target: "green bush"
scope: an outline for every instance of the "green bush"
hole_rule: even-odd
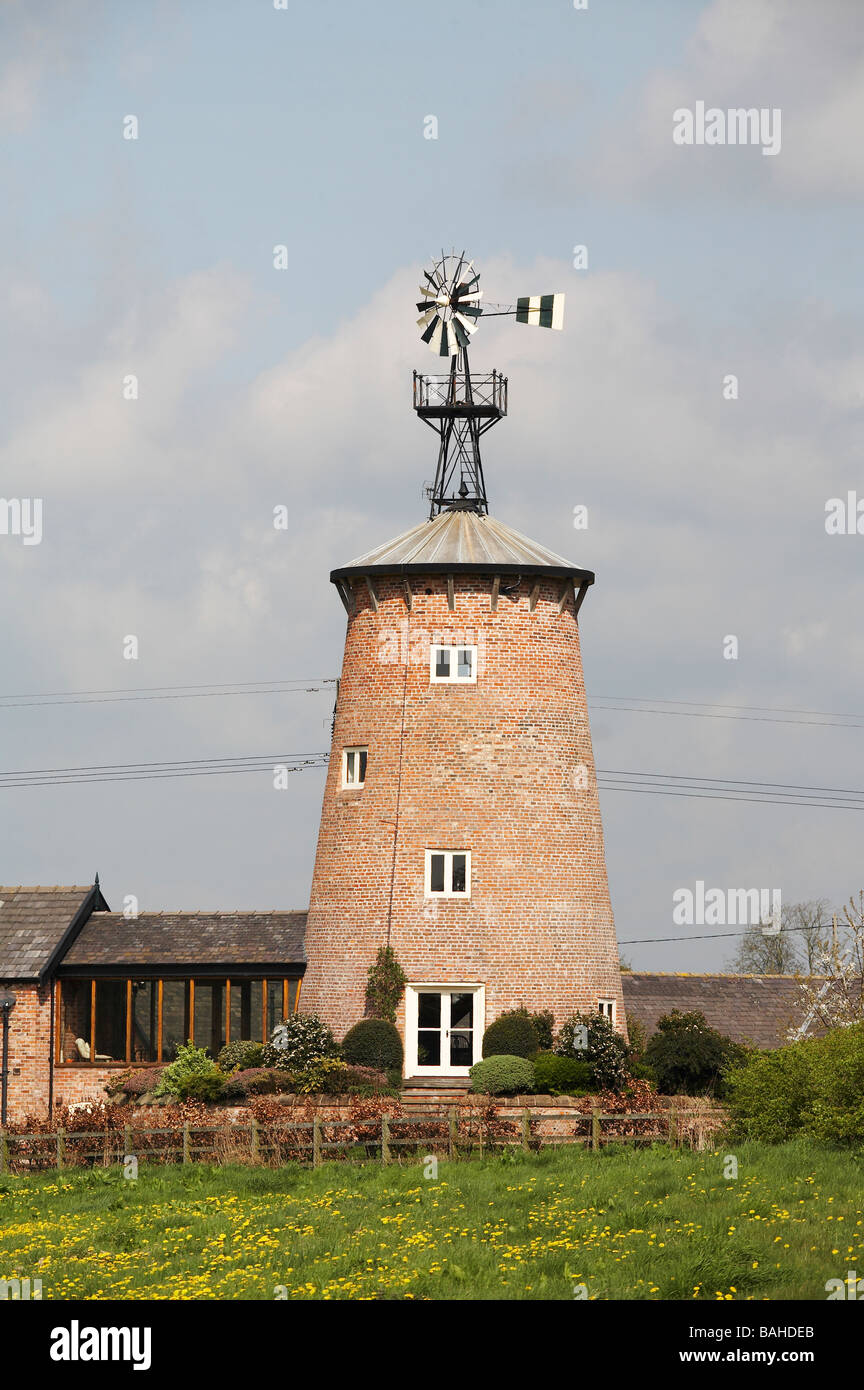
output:
[[[554,1036],[554,1028],[555,1022],[553,1013],[549,1010],[535,1011],[530,1016],[537,1032],[540,1051],[552,1051]]]
[[[574,1058],[558,1056],[551,1052],[540,1052],[534,1060],[535,1090],[538,1094],[561,1095],[576,1095],[590,1093],[595,1081],[592,1063]]]
[[[506,1056],[510,1057],[533,1058],[539,1050],[539,1039],[536,1025],[525,1008],[502,1013],[485,1031],[482,1044],[482,1058]]]
[[[224,1078],[205,1048],[195,1048],[191,1042],[178,1046],[176,1059],[164,1069],[156,1086],[154,1094],[158,1097],[171,1096],[177,1099],[182,1099],[182,1091],[188,1079],[195,1075],[216,1076],[221,1082]]]
[[[225,1098],[231,1100],[241,1100],[250,1095],[274,1094],[278,1089],[284,1089],[278,1082],[287,1082],[290,1074],[258,1067],[234,1072],[227,1077],[224,1087]]]
[[[591,1063],[595,1087],[599,1089],[620,1092],[626,1083],[627,1069],[626,1062],[627,1044],[607,1017],[598,1012],[573,1015],[564,1023],[555,1040],[554,1050],[557,1055]]]
[[[470,1088],[472,1092],[493,1095],[520,1093],[530,1093],[534,1087],[534,1068],[530,1060],[517,1055],[492,1055],[473,1065],[470,1070]]]
[[[342,1054],[346,1062],[358,1066],[369,1067],[382,1071],[401,1068],[403,1060],[403,1051],[401,1039],[395,1024],[381,1018],[367,1018],[356,1023],[346,1034],[342,1044]]]
[[[673,1011],[658,1020],[657,1030],[652,1036],[645,1051],[644,1061],[652,1069],[660,1093],[696,1095],[710,1091],[719,1095],[723,1093],[723,1074],[725,1069],[746,1056],[746,1050],[709,1026],[702,1012]]]
[[[246,1070],[260,1067],[264,1044],[250,1040],[238,1040],[231,1042],[222,1048],[217,1057],[217,1062],[222,1071],[226,1073],[238,1070]]]
[[[860,1145],[864,1140],[864,1022],[846,1027],[836,1027],[823,1038],[802,1041],[768,1052],[751,1055],[744,1061],[731,1067],[725,1075],[726,1098],[735,1127],[745,1137],[777,1143],[800,1136],[829,1143]]]
[[[211,1072],[196,1072],[188,1073],[178,1082],[178,1099],[183,1100],[197,1100],[207,1102],[214,1102],[223,1099],[225,1094],[225,1080],[223,1075],[217,1071]]]
[[[368,971],[366,1001],[369,1015],[374,1018],[382,1019],[395,1024],[398,1006],[402,998],[407,978],[392,947],[386,946],[378,949],[375,961]]]
[[[274,1027],[270,1043],[262,1049],[261,1064],[266,1067],[290,1071],[302,1070],[320,1058],[333,1058],[338,1056],[338,1048],[330,1028],[315,1014],[294,1014]]]

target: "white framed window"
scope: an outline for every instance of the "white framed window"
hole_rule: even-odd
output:
[[[430,663],[430,683],[477,683],[477,646],[454,646],[433,644],[431,648]]]
[[[343,749],[342,774],[342,785],[344,789],[361,789],[365,783],[367,765],[368,747],[352,747]]]
[[[598,1002],[597,1008],[599,1013],[610,1020],[610,1022],[614,1024],[616,1020],[616,1000],[609,998],[601,998]]]
[[[471,855],[469,851],[429,850],[425,851],[425,897],[470,898]]]

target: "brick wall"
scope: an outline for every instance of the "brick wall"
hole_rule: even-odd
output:
[[[446,576],[412,577],[413,603],[409,614],[400,580],[376,580],[379,604],[376,612],[363,580],[355,583],[318,844],[307,927],[307,966],[301,1008],[321,1013],[340,1035],[363,1014],[366,972],[390,925],[392,944],[411,982],[482,983],[486,988],[486,1024],[510,1007],[550,1008],[559,1022],[579,1008],[596,1010],[598,996],[615,998],[621,1028],[624,1012],[573,596],[559,613],[560,581],[543,583],[533,612],[528,598],[536,580],[525,580],[491,611],[489,579],[456,573],[454,611],[448,605]],[[424,851],[428,848],[471,850],[472,878],[470,901],[424,898]],[[427,634],[480,644],[480,669],[476,685],[430,684]],[[354,744],[369,746],[367,781],[362,791],[341,790],[341,750]],[[577,763],[588,768],[587,789],[573,785]],[[401,762],[401,791],[395,861],[392,854]]]
[[[20,1122],[29,1116],[42,1119],[48,1112],[50,1060],[53,1043],[51,1029],[51,985],[13,983],[8,987],[16,994],[16,1004],[10,1015],[7,1114],[10,1121]],[[81,1101],[106,1099],[102,1087],[117,1068],[54,1067],[54,1105],[68,1105]]]

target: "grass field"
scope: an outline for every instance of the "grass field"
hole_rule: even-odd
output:
[[[737,1180],[724,1178],[725,1153],[666,1149],[520,1152],[481,1161],[439,1164],[437,1179],[424,1177],[423,1166],[325,1165],[319,1169],[192,1166],[142,1169],[137,1181],[124,1180],[118,1168],[0,1179],[0,1277],[42,1278],[42,1299],[333,1299],[382,1298],[445,1299],[825,1299],[825,1281],[858,1266],[864,1277],[864,1163],[848,1154],[798,1143],[780,1147],[739,1145]]]

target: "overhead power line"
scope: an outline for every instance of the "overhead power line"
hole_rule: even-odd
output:
[[[672,796],[761,804],[846,810],[864,810],[864,790],[818,787],[805,784],[783,784],[644,772],[598,769],[598,785],[601,790],[627,791],[640,794]],[[280,753],[232,757],[18,770],[0,773],[0,789],[30,786],[74,785],[103,782],[223,775],[256,772],[271,772],[278,765],[294,771],[327,767],[329,756],[326,752],[311,753]]]
[[[618,941],[618,945],[678,943],[690,941],[715,940],[749,936],[753,931],[759,929],[760,924],[754,922],[748,930],[737,932],[708,933],[684,936],[675,936],[659,938],[623,939]],[[778,932],[772,933],[772,939],[779,935],[787,934],[791,932],[807,932],[819,930],[830,930],[830,924],[815,923],[810,926],[780,928]]]
[[[307,678],[275,678],[244,682],[212,682],[193,684],[46,692],[0,695],[0,709],[59,705],[172,699],[213,698],[221,696],[298,693],[317,693],[337,683],[335,677],[311,677]],[[815,727],[864,728],[864,714],[836,712],[792,707],[768,707],[679,700],[651,697],[599,696],[589,699],[589,706],[600,711],[631,712],[693,718],[715,718],[794,725],[810,724]],[[786,719],[785,715],[807,716],[802,719]]]

